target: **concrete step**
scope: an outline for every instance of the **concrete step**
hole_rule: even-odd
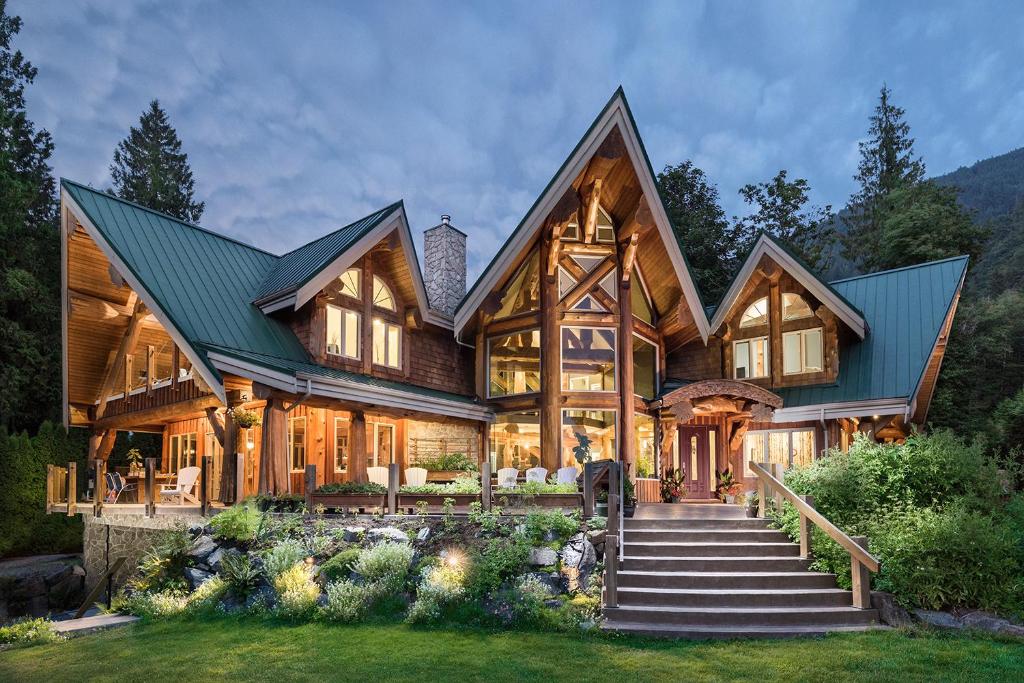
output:
[[[714,556],[694,557],[665,555],[656,557],[639,556],[624,554],[621,569],[632,571],[676,571],[705,572],[799,572],[808,570],[811,561],[792,556]]]
[[[685,530],[671,529],[629,529],[624,531],[624,540],[626,544],[633,543],[660,542],[708,542],[731,543],[759,543],[763,542],[776,543],[792,542],[788,535],[780,531],[772,529],[689,529]]]
[[[806,626],[747,626],[735,627],[713,626],[681,626],[666,624],[658,624],[627,622],[616,619],[608,619],[600,626],[604,630],[654,637],[700,640],[711,639],[762,638],[783,638],[814,637],[836,632],[860,632],[888,628],[880,625],[864,625],[826,624]]]
[[[642,543],[628,542],[624,545],[623,556],[661,558],[670,557],[799,557],[800,546],[787,541],[780,543],[730,543],[708,542],[646,542]]]
[[[871,609],[862,610],[847,606],[811,607],[682,607],[658,605],[621,605],[616,608],[605,608],[603,612],[606,618],[613,621],[643,624],[668,624],[682,626],[704,626],[751,627],[780,626],[799,627],[831,625],[864,626],[878,621],[877,610]]]
[[[620,606],[647,605],[681,607],[699,607],[710,609],[721,607],[850,607],[852,600],[850,592],[835,588],[797,589],[750,589],[660,588],[619,586],[617,593]]]
[[[694,571],[620,570],[617,575],[619,587],[697,589],[732,589],[741,590],[778,589],[823,589],[836,587],[836,575],[804,571],[788,572],[750,571]]]
[[[751,518],[721,519],[703,519],[699,518],[685,519],[647,519],[625,518],[623,522],[623,529],[627,531],[634,530],[698,530],[705,529],[740,530],[769,529],[769,523],[767,519]]]

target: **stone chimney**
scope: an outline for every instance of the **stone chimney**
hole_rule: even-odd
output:
[[[466,235],[450,224],[450,215],[442,215],[440,224],[424,232],[424,278],[428,302],[431,309],[452,316],[466,292]]]

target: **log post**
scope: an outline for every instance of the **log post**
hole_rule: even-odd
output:
[[[400,480],[400,466],[396,463],[391,463],[388,467],[388,481],[387,504],[389,514],[397,514],[397,505]]]
[[[584,487],[583,495],[584,503],[583,514],[585,518],[590,518],[594,516],[594,505],[595,501],[594,490],[594,463],[590,462],[584,464],[584,473],[583,471]]]
[[[231,415],[226,413],[224,417],[224,437],[222,447],[222,467],[219,496],[222,503],[229,505],[239,501],[241,497],[240,490],[237,486],[237,458],[239,438],[239,427]]]
[[[492,508],[491,470],[489,458],[485,458],[480,466],[481,474],[481,510],[488,513]]]
[[[106,493],[106,482],[105,478],[106,470],[106,461],[99,459],[95,459],[95,486],[94,517],[101,517]]]
[[[242,453],[238,453],[236,457],[236,502],[244,498],[245,492],[245,455]]]
[[[618,607],[617,600],[617,575],[618,553],[618,537],[610,534],[606,534],[605,547],[605,607],[614,608]]]
[[[67,516],[74,516],[77,512],[77,462],[69,462],[67,466],[67,478],[66,482],[67,500]]]
[[[308,513],[313,510],[313,494],[316,488],[316,464],[307,464],[305,468],[304,479],[304,487],[305,505]]]
[[[144,496],[145,508],[145,515],[149,517],[155,517],[156,513],[155,486],[156,458],[145,458],[145,464]]]
[[[555,277],[546,275],[545,271],[541,269],[540,276],[541,354],[542,359],[541,368],[540,429],[541,465],[550,472],[556,471],[560,465],[561,439],[561,390],[560,365],[557,361],[560,356],[560,337],[557,319],[558,291]],[[546,263],[554,247],[550,234],[546,234],[541,245],[540,262]]]
[[[267,401],[264,413],[262,436],[259,492],[278,496],[289,491],[289,457],[287,441],[287,420],[281,399],[270,397]]]
[[[609,500],[611,500],[610,496],[613,494],[618,495],[619,491],[619,480],[620,472],[618,464],[619,463],[611,462],[608,465],[608,488]],[[609,522],[612,515],[611,507],[609,504]]]
[[[635,444],[634,391],[633,337],[633,320],[631,304],[631,284],[625,272],[618,282],[618,291],[619,325],[617,338],[619,374],[617,387],[620,406],[619,460],[625,468],[623,476],[635,475],[635,463],[636,457]]]
[[[204,517],[208,516],[210,499],[210,488],[213,456],[206,455],[202,458],[200,476],[200,514]]]
[[[811,526],[807,517],[801,512],[799,516],[800,552],[801,557],[807,559],[811,558]],[[813,508],[814,506],[814,497],[810,495],[801,496],[803,501]]]
[[[364,483],[368,481],[367,472],[366,425],[364,412],[360,411],[351,411],[349,444],[350,448],[348,471],[348,477],[349,481]]]
[[[869,609],[871,605],[870,574],[869,570],[855,557],[851,556],[851,569],[852,589],[853,607],[860,609]],[[853,536],[852,540],[867,551],[868,545],[868,538],[865,536]]]

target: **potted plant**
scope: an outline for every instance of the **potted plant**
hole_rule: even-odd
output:
[[[126,454],[127,459],[129,462],[129,475],[135,476],[143,473],[142,463],[143,459],[142,455],[138,448],[131,448]]]
[[[595,510],[595,516],[607,517],[609,508],[608,503],[608,490],[602,490],[596,495]]]
[[[679,503],[686,496],[686,490],[684,484],[684,478],[681,471],[670,468],[666,470],[660,481],[662,501],[670,503]]]
[[[723,472],[715,471],[719,482],[716,488],[716,492],[720,499],[729,504],[735,504],[737,496],[742,492],[742,485],[734,477],[731,467],[727,467]]]
[[[240,428],[247,429],[251,428],[260,424],[261,420],[259,414],[254,410],[248,410],[241,406],[227,409],[227,414]]]

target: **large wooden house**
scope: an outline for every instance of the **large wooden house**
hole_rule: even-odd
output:
[[[465,236],[444,219],[425,233],[425,273],[421,270],[403,205],[396,203],[284,255],[273,254],[66,180],[61,183],[65,420],[92,433],[90,457],[105,459],[119,430],[162,433],[161,471],[169,475],[207,455],[214,456],[216,490],[225,502],[258,492],[302,492],[304,465],[317,464],[317,483],[366,480],[368,466],[397,463],[405,467],[455,451],[500,468],[557,467],[575,463],[574,450],[585,445],[594,459],[619,459],[633,476],[681,470],[692,498],[712,498],[717,472],[730,467],[738,477],[752,477],[744,462],[806,463],[828,447],[846,448],[857,431],[881,440],[904,438],[912,424],[924,423],[967,265],[963,257],[828,283],[779,244],[762,236],[721,302],[703,301],[658,195],[654,174],[622,90],[617,91],[475,284],[466,294]],[[239,407],[259,412],[262,424],[243,429],[232,416]]]

